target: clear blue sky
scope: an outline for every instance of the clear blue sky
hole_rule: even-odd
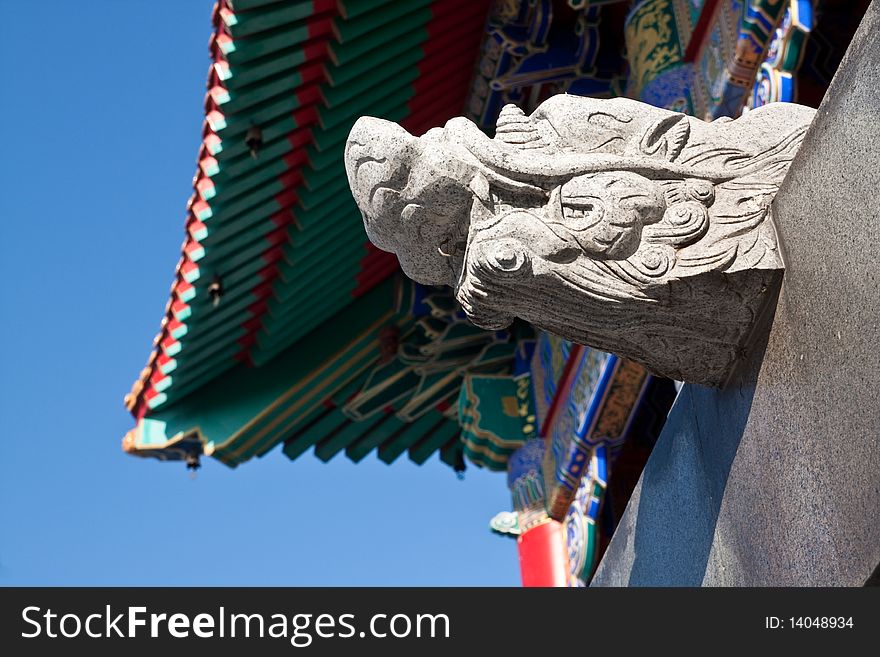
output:
[[[208,58],[211,0],[112,0],[21,2],[0,0],[4,26],[0,29],[0,149],[0,266],[2,270],[3,354],[0,381],[0,585],[518,585],[519,579],[515,542],[489,533],[490,516],[511,506],[503,476],[469,469],[463,482],[436,460],[420,468],[404,459],[389,468],[371,456],[357,466],[340,457],[325,465],[309,454],[292,463],[276,450],[233,471],[210,459],[192,481],[181,464],[164,464],[123,455],[119,440],[133,424],[121,401],[145,361],[165,304],[183,236],[183,220],[199,141]]]

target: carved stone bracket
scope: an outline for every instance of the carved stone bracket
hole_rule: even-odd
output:
[[[486,136],[469,120],[457,117],[417,138],[392,122],[364,117],[354,125],[344,151],[347,175],[370,239],[380,248],[396,253],[405,273],[420,283],[450,285],[471,321],[490,330],[506,327],[517,317],[570,340],[636,360],[658,375],[708,385],[722,385],[734,368],[773,286],[781,279],[782,263],[771,218],[771,203],[814,115],[813,109],[792,104],[769,104],[736,120],[720,119],[711,123],[627,99],[602,100],[562,94],[548,99],[529,116],[510,104],[500,112],[494,139]]]

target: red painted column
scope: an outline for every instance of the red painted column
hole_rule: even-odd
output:
[[[568,582],[568,567],[561,522],[550,519],[524,532],[517,540],[522,583],[523,587],[566,587]]]

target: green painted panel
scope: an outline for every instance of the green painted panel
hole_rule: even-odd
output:
[[[212,210],[216,213],[217,209],[229,203],[238,197],[278,178],[289,170],[283,159],[261,151],[257,159],[252,158],[246,171],[237,175],[224,172],[222,168],[219,174],[212,175],[210,179],[213,184],[213,191],[211,197],[206,200],[212,206]],[[289,142],[285,139],[273,145],[284,154],[292,150]]]
[[[248,292],[240,297],[233,306],[222,315],[218,312],[214,315],[213,308],[199,317],[198,323],[194,323],[188,332],[183,351],[177,358],[181,366],[186,362],[187,368],[194,367],[195,363],[212,356],[213,352],[218,350],[230,342],[234,342],[244,335],[244,330],[240,328],[241,324],[252,317],[246,308],[258,300]],[[334,308],[327,308],[326,298],[350,298],[350,290],[353,286],[354,277],[358,270],[356,260],[353,264],[336,272],[332,263],[325,263],[326,271],[322,286],[313,286],[314,299],[304,300],[288,313],[281,315],[277,321],[273,321],[272,310],[273,302],[269,300],[269,311],[263,317],[264,324],[271,322],[283,328],[289,319],[297,332],[302,330],[304,320],[316,315],[326,315],[326,310],[332,312]],[[274,346],[280,346],[287,338],[272,340],[270,336],[268,342]],[[321,272],[313,272],[312,277],[322,280]],[[216,310],[223,307],[222,299]],[[340,273],[339,279],[331,276]]]
[[[345,429],[351,425],[351,421],[339,413],[336,408],[334,411],[323,418],[314,427],[310,427],[305,431],[296,435],[286,444],[295,445],[296,453],[302,453],[311,446],[317,447],[321,440],[331,440]],[[330,452],[322,460],[327,461],[336,452]],[[292,448],[287,451],[288,456],[294,453]]]
[[[187,397],[154,413],[151,418],[165,422],[165,431],[168,438],[180,432],[188,432],[198,427],[206,440],[219,447],[277,399],[282,392],[323,364],[344,345],[363,332],[387,306],[391,288],[390,284],[384,284],[356,300],[329,321],[315,330],[294,349],[289,349],[264,367],[252,368],[237,365],[224,375],[208,383]],[[221,454],[239,461],[236,444],[229,444],[221,450]],[[242,441],[252,440],[248,433],[242,435]],[[290,401],[295,402],[299,398],[295,395]]]
[[[300,100],[292,93],[285,96],[278,97],[278,99],[258,105],[240,116],[234,114],[225,116],[225,126],[214,131],[224,140],[229,139],[234,135],[244,133],[253,125],[261,126],[272,121],[289,115],[300,106]]]
[[[243,37],[261,31],[273,29],[280,25],[295,22],[300,22],[311,17],[315,10],[312,0],[305,0],[298,2],[286,2],[273,4],[242,13],[241,3],[235,2],[235,14],[232,22],[227,24],[234,38]]]
[[[412,445],[425,436],[438,430],[448,420],[435,411],[424,416],[415,422],[411,423],[405,430],[385,441],[378,449],[378,456],[380,460],[388,464],[392,463]]]
[[[365,12],[353,17],[349,16],[347,20],[337,21],[335,34],[338,42],[345,43],[361,37],[370,37],[378,27],[404,20],[411,12],[430,5],[433,0],[408,0],[404,2],[396,2],[389,6],[372,7],[372,11]]]
[[[404,362],[398,358],[392,358],[387,362],[374,366],[363,386],[354,397],[346,402],[344,410],[345,414],[359,421],[363,421],[379,415],[388,407],[400,407],[405,404],[412,395],[421,380],[421,376],[415,372],[412,365]]]
[[[232,7],[234,12],[244,11],[268,6],[269,5],[276,5],[287,0],[227,0],[228,4]]]
[[[318,84],[314,83],[302,85],[302,76],[297,72],[284,71],[271,78],[263,80],[258,84],[227,91],[228,100],[222,103],[216,98],[221,111],[225,114],[235,114],[254,106],[271,100],[280,96],[290,96],[292,90],[299,87],[304,89]]]
[[[298,200],[301,207],[308,212],[314,212],[319,210],[326,204],[342,195],[348,188],[347,178],[344,174],[344,167],[340,166],[336,171],[340,172],[336,176],[330,175],[327,183],[323,185],[313,185],[309,183],[309,178],[319,179],[320,173],[310,170],[303,173],[306,180],[306,185],[298,190]],[[349,190],[347,197],[352,197]]]
[[[374,332],[363,333],[353,336],[350,342],[342,345],[334,345],[339,353],[345,355],[345,362],[333,363],[320,373],[316,373],[298,397],[323,384],[333,376],[333,386],[312,397],[293,414],[288,404],[279,404],[265,412],[251,427],[251,431],[266,433],[273,431],[289,442],[304,436],[311,436],[310,444],[323,437],[330,428],[313,431],[318,422],[322,421],[327,414],[322,413],[314,422],[306,418],[312,418],[315,412],[324,408],[324,401],[335,396],[334,389],[344,386],[354,378],[363,376],[378,355]]]
[[[276,199],[281,192],[286,191],[279,182],[273,182],[268,185],[272,189],[261,189],[249,196],[248,200],[240,202],[238,209],[254,200],[259,203],[234,214],[225,212],[219,217],[210,217],[203,220],[209,231],[208,240],[212,231],[218,229],[217,223],[223,222],[223,227],[229,230],[228,234],[232,235],[244,230],[248,230],[255,223],[273,215],[283,209]]]
[[[393,42],[388,43],[382,48],[371,51],[360,58],[343,66],[328,63],[326,71],[330,87],[341,87],[369,75],[387,65],[398,58],[412,59],[411,65],[415,65],[425,55],[421,47],[428,39],[427,29],[421,28],[401,36]]]
[[[225,354],[229,358],[240,351],[236,341],[244,335],[244,330],[240,327],[242,322],[251,316],[246,313],[239,312],[230,320],[226,320],[218,313],[217,320],[203,330],[201,324],[192,331],[197,338],[184,349],[177,357],[180,373],[175,380],[174,390],[189,390],[190,386],[184,384],[190,381],[196,382],[217,368],[215,362],[219,354]],[[345,289],[329,298],[335,299],[336,305],[325,306],[318,302],[303,305],[301,309],[303,313],[302,317],[312,322],[318,322],[332,314],[333,310],[350,301],[350,285],[346,284]],[[273,354],[284,350],[291,342],[304,334],[303,326],[293,321],[293,326],[284,339],[273,343]],[[264,315],[264,322],[269,320],[271,312]],[[326,297],[319,293],[318,300]],[[250,296],[249,303],[253,303],[254,299]],[[385,300],[384,304],[389,304],[391,300]],[[208,313],[209,318],[214,313]],[[354,271],[351,275],[353,281]],[[255,351],[259,353],[259,347]]]
[[[328,408],[323,406],[319,406],[308,412],[299,414],[301,421],[300,426],[307,427],[320,421],[327,415],[336,412],[336,409]],[[289,430],[285,435],[282,451],[285,455],[292,454],[289,458],[294,459],[303,453],[308,449],[309,445],[306,444],[299,449],[293,438],[289,436]],[[305,435],[299,433],[296,435]]]
[[[276,413],[273,422],[261,422],[250,432],[254,436],[236,453],[236,458],[249,458],[255,454],[263,452],[274,444],[283,441],[295,427],[301,426],[300,413],[307,414],[313,409],[320,405],[319,397],[316,397],[300,408],[290,407]],[[345,360],[345,367],[349,370],[365,367],[362,363],[358,363],[353,360]],[[371,358],[375,358],[378,354],[375,345],[375,339],[373,339],[369,353]],[[305,431],[303,435],[307,442],[311,442],[313,436],[318,437]],[[339,368],[331,368],[328,378],[337,372]]]
[[[338,4],[341,15],[347,20],[353,20],[366,13],[380,9],[391,3],[397,3],[401,0],[341,0]]]
[[[250,225],[244,230],[235,231],[225,228],[222,224],[210,232],[201,242],[206,249],[206,257],[210,262],[206,264],[206,272],[214,273],[215,271],[222,272],[224,281],[224,288],[228,293],[231,289],[231,279],[227,280],[228,275],[239,268],[232,269],[226,261],[227,258],[232,258],[246,249],[255,248],[253,252],[256,257],[269,246],[265,238],[273,231],[279,228],[278,224],[267,217]],[[204,281],[203,287],[207,288],[211,281]],[[209,264],[216,263],[216,269]]]
[[[440,461],[454,468],[460,461],[463,462],[463,447],[458,437],[456,436],[442,447],[440,451]]]
[[[369,428],[369,423],[365,423],[355,422],[345,417],[345,423],[332,435],[328,436],[315,445],[315,456],[324,462],[328,462],[348,445],[356,440],[361,436],[365,429]]]
[[[363,248],[363,236],[358,236],[347,241],[339,240],[337,246],[346,249],[338,254],[339,259],[319,258],[313,254],[303,254],[294,265],[284,262],[279,267],[280,275],[290,278],[290,289],[286,284],[278,287],[286,293],[285,300],[295,293],[325,290],[337,287],[342,280],[347,287],[358,270],[359,255]],[[208,327],[233,321],[242,308],[242,297],[250,294],[255,286],[262,284],[263,280],[257,273],[266,266],[258,257],[257,248],[264,249],[265,243],[256,243],[254,256],[247,260],[247,266],[232,273],[224,273],[222,278],[224,293],[216,307],[206,291],[207,282],[197,289],[202,291],[197,302],[192,302],[191,307],[200,309],[187,323],[189,329],[186,342],[190,341]],[[245,305],[253,303],[257,298],[245,299]],[[241,277],[237,275],[242,272],[248,275]],[[351,269],[341,268],[350,264]],[[206,281],[211,281],[212,277],[206,277]]]
[[[282,264],[280,268],[284,279],[281,283],[275,286],[274,295],[281,305],[274,308],[280,312],[287,304],[301,302],[303,296],[308,294],[316,282],[321,282],[324,277],[331,277],[336,280],[353,278],[360,269],[360,260],[366,255],[365,236],[350,229],[346,238],[334,239],[332,235],[322,241],[324,246],[334,248],[333,253],[315,261],[316,268],[308,267],[309,262],[313,262],[317,259],[309,253],[309,258],[301,257],[296,265]],[[317,242],[307,248],[321,248],[321,244]]]
[[[280,135],[272,141],[268,140],[264,132],[263,145],[258,149],[256,159],[245,146],[235,158],[227,158],[218,163],[218,170],[210,176],[212,181],[217,185],[248,174],[273,162],[284,164],[282,158],[290,153],[294,148],[289,139],[289,134]],[[237,139],[244,145],[245,135],[240,135]]]
[[[311,326],[331,316],[336,308],[346,304],[351,298],[350,291],[341,290],[330,294],[325,294],[323,299],[319,301],[304,301],[300,321],[289,322],[286,326],[280,322],[269,329],[261,332],[256,336],[257,344],[252,356],[256,362],[264,363],[273,355],[278,353],[307,333]],[[264,316],[264,323],[274,321]],[[277,331],[274,326],[280,326]]]
[[[215,378],[233,367],[237,366],[237,362],[234,358],[235,353],[239,350],[236,345],[226,345],[224,349],[210,355],[215,356],[202,361],[202,367],[189,367],[181,366],[178,370],[180,374],[173,374],[174,384],[170,390],[167,401],[169,405],[177,400],[182,398],[202,386],[206,380]]]
[[[384,112],[392,111],[396,107],[409,101],[414,96],[414,89],[408,84],[395,81],[394,85],[374,87],[367,93],[358,96],[356,100],[340,107],[330,108],[319,108],[320,121],[322,129],[328,130],[336,126],[349,123],[353,124],[355,120],[366,113],[381,117]]]
[[[403,422],[393,415],[389,415],[382,423],[372,427],[370,431],[364,433],[355,441],[349,444],[345,450],[347,457],[355,463],[359,462],[380,445],[387,440],[398,433],[404,431],[409,427],[408,423]]]
[[[365,253],[363,237],[350,234],[336,240],[328,239],[328,244],[333,245],[333,253],[321,258],[311,253],[304,253],[292,264],[285,262],[279,268],[281,278],[274,286],[273,295],[280,305],[273,305],[273,311],[280,312],[290,304],[299,305],[314,291],[328,291],[339,286],[340,282],[345,281],[345,286],[359,270],[359,261]]]
[[[339,124],[336,129],[327,131],[326,135],[316,136],[314,147],[309,147],[308,156],[311,167],[315,171],[331,167],[334,171],[344,171],[344,166],[339,158],[344,149],[344,144],[351,127],[360,115],[352,115]],[[412,87],[407,87],[405,95],[389,99],[385,102],[372,108],[371,115],[391,121],[400,121],[409,115],[407,104],[413,93]],[[321,146],[317,145],[320,140]]]
[[[313,192],[323,190],[324,184],[312,182],[317,179],[323,180],[337,188],[341,181],[347,181],[343,162],[341,158],[344,152],[344,142],[320,152],[310,146],[308,155],[311,168],[307,173],[308,177],[303,191]],[[306,199],[303,203],[303,207],[314,208],[316,201],[314,197],[303,194],[302,197]],[[345,125],[345,131],[350,131],[351,126]],[[406,109],[401,106],[401,113],[406,114]],[[307,207],[305,203],[310,203]]]
[[[337,66],[343,66],[362,57],[374,49],[381,48],[384,44],[392,42],[400,36],[425,26],[431,17],[431,10],[424,8],[409,13],[400,19],[389,24],[382,25],[359,38],[341,44],[331,43],[330,47],[333,60]]]
[[[339,410],[340,406],[361,387],[368,373],[368,367],[364,369],[349,377],[345,384],[339,388],[331,395],[324,398],[332,400],[334,407],[334,412],[326,416],[317,422],[309,426],[303,425],[303,428],[291,434],[291,440],[297,440],[307,436],[311,445],[328,438],[330,434],[334,433],[346,419]],[[373,352],[374,357],[378,352]]]
[[[289,49],[281,51],[244,67],[228,68],[229,76],[223,82],[225,87],[232,92],[254,84],[280,73],[292,70],[304,65],[307,61],[305,49],[300,45]]]
[[[230,368],[226,360],[238,353],[242,322],[250,318],[248,308],[255,300],[250,291],[262,282],[258,272],[266,265],[260,257],[268,245],[263,236],[275,227],[268,217],[282,209],[275,197],[286,190],[278,178],[288,170],[282,159],[293,151],[287,136],[298,128],[291,114],[300,107],[293,90],[303,81],[298,69],[307,64],[303,45],[313,5],[309,2],[268,3],[244,0],[235,4],[236,16],[228,21],[234,41],[228,54],[225,85],[230,99],[219,107],[224,116],[216,139],[208,142],[217,163],[217,172],[210,178],[214,188],[202,187],[210,208],[210,216],[203,215],[207,234],[199,240],[205,254],[198,262],[200,277],[185,320],[186,329],[165,408],[177,405],[178,396],[189,393],[207,378]],[[329,106],[321,109],[321,125],[314,125],[315,147],[309,150],[310,164],[302,170],[321,190],[308,189],[308,180],[296,191],[304,196],[295,212],[298,228],[289,228],[295,243],[287,245],[253,352],[254,361],[264,364],[310,334],[322,322],[351,302],[361,259],[366,255],[361,217],[348,193],[344,173],[339,165],[341,149],[351,123],[363,112],[401,121],[406,115],[423,43],[427,38],[428,0],[405,3],[353,3],[339,2],[344,15],[351,5],[356,8],[349,21],[337,20],[333,55],[345,68],[327,63],[332,82],[322,90]],[[263,142],[257,159],[251,158],[243,135],[252,124],[261,126]],[[225,294],[216,309],[206,290],[216,273],[221,275]],[[394,85],[375,85],[376,80],[393,81]],[[332,247],[333,258],[325,254]]]
[[[421,466],[425,462],[444,445],[450,441],[458,437],[460,433],[460,429],[456,421],[448,420],[435,432],[423,437],[410,447],[408,453],[410,459],[417,464]]]
[[[306,21],[300,21],[275,28],[250,37],[246,37],[242,39],[234,39],[232,44],[233,49],[225,52],[226,57],[232,67],[238,66],[256,59],[288,48],[294,45],[308,41],[310,37],[310,31]]]
[[[297,214],[298,222],[303,228],[304,232],[308,231],[311,235],[319,231],[312,230],[316,227],[331,224],[338,223],[340,214],[347,215],[352,206],[353,200],[350,194],[346,195],[340,193],[328,199],[327,202],[316,208],[309,210],[298,208]]]
[[[303,318],[311,308],[324,305],[319,299],[309,300],[313,294],[317,297],[338,292],[348,293],[359,270],[356,262],[351,262],[359,252],[355,242],[346,257],[333,262],[329,260],[321,263],[325,276],[308,268],[304,270],[303,276],[308,275],[314,283],[298,280],[276,282],[273,298],[269,311],[274,312],[273,319],[278,321],[289,320],[294,323],[301,324],[298,318]],[[280,299],[279,290],[288,298]],[[298,289],[301,293],[297,294]]]
[[[274,204],[274,197],[279,194],[285,189],[281,182],[276,179],[271,179],[265,183],[228,202],[219,202],[211,203],[211,216],[203,220],[209,227],[210,232],[211,225],[220,222],[231,222],[245,216],[256,207],[263,207],[270,198]],[[257,213],[257,218],[264,218]]]
[[[269,121],[260,124],[264,143],[268,145],[274,143],[283,138],[284,140],[299,127],[292,115],[288,113]],[[224,164],[230,163],[238,158],[246,157],[250,158],[249,149],[245,143],[244,134],[231,136],[221,141],[221,150],[213,155],[220,165],[222,172]]]
[[[265,438],[264,441],[276,440],[284,442],[283,452],[291,459],[295,459],[318,441],[322,436],[327,437],[327,431],[317,432],[311,430],[320,422],[322,422],[329,416],[333,415],[333,422],[341,423],[344,419],[337,409],[328,409],[321,404],[311,406],[303,412],[298,412],[281,420],[277,426],[274,438]],[[371,351],[368,358],[376,358],[377,351]],[[346,365],[355,365],[355,363],[346,363]],[[337,423],[329,426],[338,426]]]
[[[393,84],[399,81],[408,83],[414,81],[419,75],[419,69],[405,58],[392,60],[390,65],[376,70],[374,76],[365,76],[354,82],[341,87],[329,88],[322,93],[326,107],[333,108],[354,101],[357,97],[368,92],[371,88],[377,85],[386,85]]]

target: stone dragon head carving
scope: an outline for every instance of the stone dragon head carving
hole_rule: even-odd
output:
[[[603,100],[559,94],[542,103],[529,117],[513,105],[501,110],[494,139],[486,136],[472,122],[459,117],[416,138],[394,123],[366,117],[355,123],[345,147],[345,164],[351,190],[362,213],[367,234],[377,247],[396,253],[406,274],[420,283],[453,285],[458,300],[473,323],[489,329],[501,329],[518,317],[562,337],[637,360],[659,375],[709,385],[722,385],[736,365],[770,289],[779,282],[783,267],[770,214],[772,201],[814,115],[813,109],[791,104],[772,104],[751,111],[738,120],[720,119],[711,123],[627,99]]]

